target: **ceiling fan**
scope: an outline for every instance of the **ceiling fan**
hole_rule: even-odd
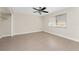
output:
[[[33,12],[33,13],[37,13],[38,12],[41,16],[42,12],[44,13],[48,13],[48,11],[45,11],[46,7],[35,7],[37,8],[33,7],[33,9],[37,11]]]

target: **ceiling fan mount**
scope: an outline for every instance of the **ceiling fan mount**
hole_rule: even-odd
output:
[[[37,8],[33,7],[34,10],[37,10],[32,13],[37,13],[37,12],[41,15],[43,13],[47,13],[49,12],[44,10],[48,8],[44,7],[35,7]]]

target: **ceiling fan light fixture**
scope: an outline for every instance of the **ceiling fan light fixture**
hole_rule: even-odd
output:
[[[43,11],[43,13],[47,13],[49,12],[44,10],[48,8],[44,7],[40,7],[36,8],[38,7],[33,7],[34,10],[36,10],[32,13],[37,13],[37,12],[41,15]]]

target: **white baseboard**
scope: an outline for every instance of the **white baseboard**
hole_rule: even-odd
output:
[[[38,32],[41,32],[43,30],[38,30],[40,31],[36,31],[28,32],[21,33],[17,33],[10,35],[4,35],[0,36],[0,38],[11,36],[19,35],[26,34]]]
[[[40,31],[34,31],[30,32],[18,33],[14,33],[13,36],[17,35],[28,34],[37,32],[41,32],[43,30],[38,30]]]
[[[73,40],[74,41],[79,42],[79,39],[72,38],[62,35],[54,33],[49,33],[51,32],[43,31],[54,35],[55,35],[65,38],[70,39],[68,40]],[[25,33],[27,32],[21,33],[17,33],[12,35],[13,36],[17,35],[26,34],[38,32],[41,32],[42,30],[38,31],[34,31],[30,32]],[[3,35],[1,36],[0,37],[1,38],[11,36],[11,35]],[[75,39],[76,40],[74,40],[74,39]]]
[[[79,42],[79,39],[77,39],[69,37],[62,35],[54,33],[49,33],[51,32],[43,31],[48,33],[51,34],[56,35],[61,37],[66,38],[73,41]],[[74,41],[74,39],[75,39],[75,40]]]
[[[1,38],[10,36],[12,35],[3,35],[1,36],[0,37]]]

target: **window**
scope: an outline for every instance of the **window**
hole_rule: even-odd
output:
[[[62,15],[57,15],[56,18],[56,27],[65,27],[66,25],[66,14],[60,14]]]

